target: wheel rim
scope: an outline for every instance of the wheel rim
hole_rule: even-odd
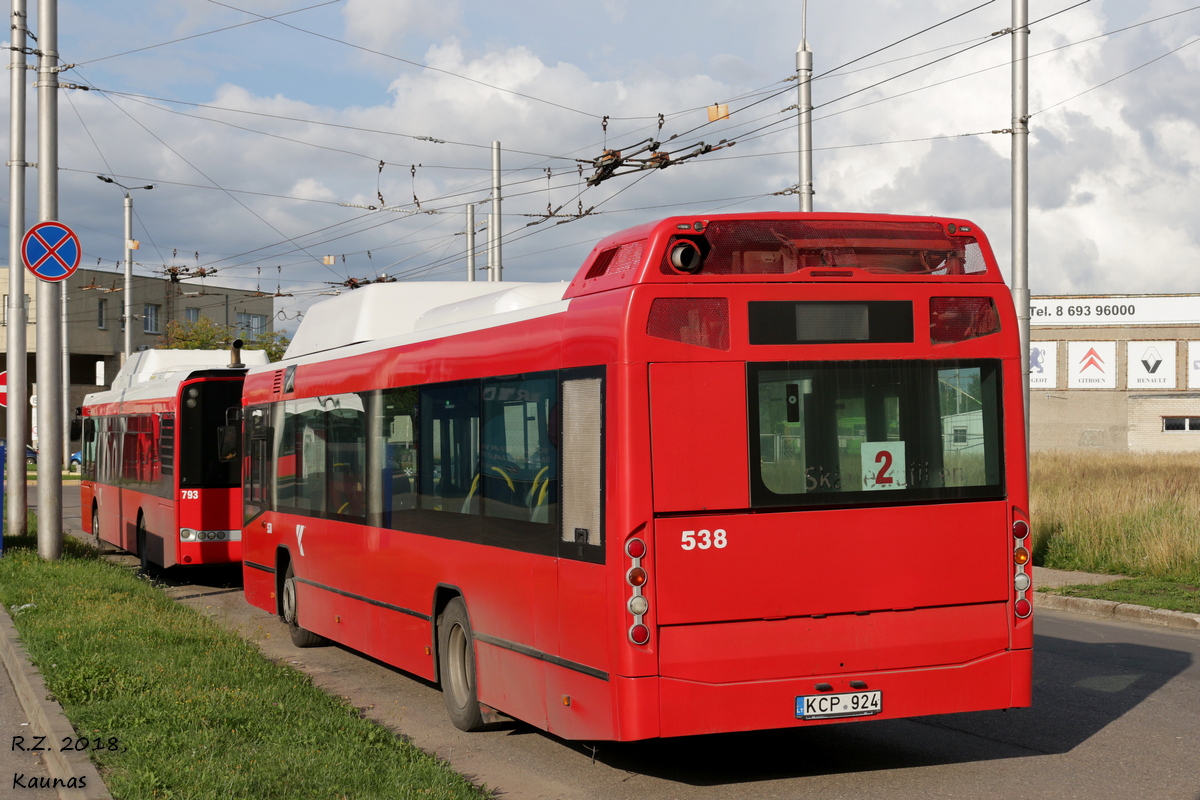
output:
[[[454,624],[449,633],[447,641],[449,674],[447,681],[451,696],[456,706],[465,708],[471,689],[471,673],[469,659],[467,634],[460,624]]]
[[[284,621],[288,624],[295,624],[296,620],[296,611],[295,582],[294,578],[289,577],[285,581],[283,589],[283,596],[282,601]]]
[[[99,527],[98,510],[93,508],[92,519],[92,528],[93,526],[92,534],[98,541],[100,532]]]

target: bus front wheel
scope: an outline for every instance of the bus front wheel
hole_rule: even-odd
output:
[[[281,616],[284,622],[288,627],[291,640],[296,647],[305,648],[325,645],[329,643],[327,639],[303,628],[298,623],[298,608],[296,580],[293,568],[289,562],[286,572],[284,581],[281,602]]]
[[[440,679],[448,713],[455,726],[461,730],[469,732],[482,730],[485,724],[477,693],[473,638],[465,604],[461,597],[454,597],[438,617],[438,650]]]

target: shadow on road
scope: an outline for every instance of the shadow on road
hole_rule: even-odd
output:
[[[798,729],[691,737],[632,743],[565,744],[616,769],[696,786],[706,786],[981,761],[1069,752],[1120,718],[1193,663],[1189,653],[1128,643],[1088,643],[1041,635],[1035,641],[1034,700],[1033,708],[873,722],[863,721]],[[512,733],[529,732],[520,725]]]

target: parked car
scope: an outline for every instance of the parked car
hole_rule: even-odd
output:
[[[25,445],[26,463],[29,465],[36,465],[37,461],[38,451],[29,445]],[[0,446],[7,446],[6,439],[0,439]]]
[[[69,464],[69,470],[73,472],[79,469],[82,463],[82,450],[71,453]]]

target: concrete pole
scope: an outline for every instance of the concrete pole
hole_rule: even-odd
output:
[[[29,422],[27,353],[27,314],[25,304],[25,270],[22,262],[21,245],[25,230],[26,151],[26,42],[28,17],[25,0],[11,0],[10,108],[10,160],[9,275],[6,342],[7,364],[7,452],[5,460],[8,476],[6,531],[11,536],[27,535],[27,515],[25,445]]]
[[[475,244],[474,215],[474,205],[469,203],[466,207],[466,248],[467,280],[472,282],[476,281]]]
[[[125,239],[124,260],[124,268],[123,311],[125,323],[124,328],[124,346],[125,358],[128,359],[132,353],[133,305],[132,296],[132,213],[133,205],[130,191],[125,187],[121,188],[125,188],[124,205],[124,235]]]
[[[813,69],[813,55],[808,46],[806,35],[806,13],[807,5],[805,1],[802,20],[802,41],[796,52],[796,66],[799,98],[798,111],[799,143],[799,195],[800,211],[810,213],[813,209],[813,182],[811,113],[812,109],[811,84]]]
[[[1029,451],[1030,427],[1029,351],[1030,343],[1030,295],[1028,273],[1028,0],[1013,0],[1012,13],[1012,230],[1012,294],[1017,313],[1022,366],[1027,455]]]
[[[47,457],[38,459],[38,553],[44,560],[58,560],[62,550],[62,475],[55,455],[61,451],[63,428],[61,394],[64,390],[60,357],[60,310],[61,286],[59,282],[39,280],[37,291],[37,384],[40,397],[37,409],[40,449]],[[56,220],[58,215],[58,132],[57,95],[58,27],[57,0],[38,0],[38,147],[39,221]]]
[[[501,157],[499,141],[492,141],[492,167],[493,179],[491,213],[489,225],[489,280],[496,281],[502,281],[502,249],[501,238],[502,234],[501,215]]]

